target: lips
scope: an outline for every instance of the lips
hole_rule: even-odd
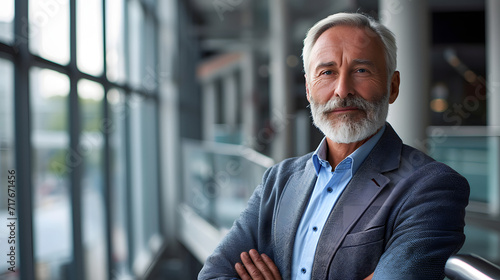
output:
[[[357,107],[353,106],[349,106],[347,107],[339,107],[332,110],[329,110],[325,112],[326,114],[333,113],[344,113],[351,112],[359,110],[361,110]]]
[[[344,107],[338,108],[333,110],[333,112],[343,112],[350,111],[359,110],[359,108],[357,107],[352,106],[348,107]]]

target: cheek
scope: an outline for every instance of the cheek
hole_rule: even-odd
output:
[[[312,98],[317,101],[321,102],[325,99],[327,99],[331,97],[332,91],[333,86],[331,82],[326,79],[316,79],[318,80],[313,80],[309,85],[309,93]]]
[[[383,96],[384,96],[388,93],[387,88],[386,90],[387,85],[377,82],[371,82],[369,83],[360,83],[356,88],[356,92],[364,99],[369,101],[373,101],[378,100]]]

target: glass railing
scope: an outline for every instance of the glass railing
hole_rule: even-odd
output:
[[[429,137],[426,139],[425,148],[430,155],[437,160],[445,163],[467,178],[471,188],[469,209],[467,210],[493,215],[500,215],[500,209],[500,131],[498,127],[475,126],[462,127],[458,126],[442,127],[428,127],[428,133]]]
[[[182,147],[182,163],[183,177],[182,200],[178,207],[179,221],[179,239],[202,264],[220,242],[234,222],[245,208],[250,197],[255,189],[261,182],[264,171],[273,164],[273,160],[248,148],[238,145],[209,142],[203,142],[191,140],[183,140]]]
[[[273,160],[248,148],[238,145],[201,142],[190,140],[183,140],[183,203],[192,208],[197,214],[215,227],[221,229],[230,228],[232,224],[246,206],[248,200],[257,185],[261,183],[263,172],[273,164]]]
[[[467,208],[465,233],[466,240],[459,254],[473,254],[481,256],[495,263],[500,263],[500,237],[499,214],[500,186],[498,182],[499,173],[500,145],[500,137],[496,131],[490,127],[460,127],[431,127],[427,130],[429,136],[426,140],[425,147],[429,155],[435,159],[448,165],[464,176],[470,184],[470,193],[469,204]]]
[[[448,136],[445,138],[430,138],[432,145],[429,150],[429,154],[435,159],[448,165],[467,178],[471,187],[470,200],[478,202],[489,203],[488,178],[488,140],[487,136]]]

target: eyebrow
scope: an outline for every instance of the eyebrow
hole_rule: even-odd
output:
[[[318,69],[326,67],[336,66],[337,64],[336,62],[332,61],[328,62],[324,62],[319,64],[315,67],[315,72],[319,70]]]
[[[373,61],[365,59],[354,59],[353,62],[354,64],[359,65],[366,65],[374,67],[375,65],[375,63]]]
[[[356,59],[352,60],[352,63],[356,65],[365,65],[373,67],[375,66],[375,63],[373,61],[366,59]],[[333,61],[328,61],[330,62],[323,62],[319,64],[315,67],[315,71],[319,71],[317,70],[326,67],[337,66],[337,63]]]

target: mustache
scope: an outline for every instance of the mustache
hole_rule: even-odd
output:
[[[335,110],[350,107],[355,107],[365,112],[373,107],[372,103],[358,96],[348,96],[344,98],[335,97],[329,100],[324,104],[320,104],[312,100],[312,104],[319,109],[320,112],[324,114],[331,112]]]

